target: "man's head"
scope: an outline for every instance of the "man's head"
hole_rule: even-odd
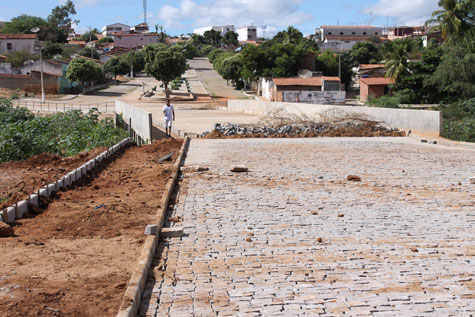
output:
[[[167,98],[166,101],[167,106],[171,105],[170,104],[170,99]]]

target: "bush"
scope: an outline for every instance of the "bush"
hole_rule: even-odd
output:
[[[399,108],[400,100],[398,97],[394,97],[384,96],[376,98],[374,97],[369,96],[367,103],[368,106],[376,107],[393,108]]]
[[[127,136],[126,131],[115,128],[112,118],[107,118],[102,120],[98,119],[99,114],[96,108],[91,110],[87,115],[78,110],[70,111],[63,113],[58,113],[51,117],[35,117],[28,109],[12,106],[10,100],[0,99],[0,133],[0,162],[23,159],[46,152],[66,156],[73,156],[83,151],[87,151],[100,146],[111,146]]]
[[[204,45],[200,50],[199,52],[200,56],[208,56],[209,53],[213,50],[213,46],[211,45]]]
[[[221,54],[225,52],[225,50],[218,48],[220,49],[215,49],[211,51],[208,55],[209,62],[212,63],[213,63],[216,58]]]

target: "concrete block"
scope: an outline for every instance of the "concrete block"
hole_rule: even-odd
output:
[[[64,180],[63,179],[59,179],[57,182],[57,186],[58,190],[65,187],[64,182]]]
[[[57,191],[56,187],[56,183],[51,183],[53,184],[49,184],[48,187],[48,192],[50,196],[52,192],[56,192]]]
[[[71,185],[71,176],[68,174],[62,177],[64,178],[60,179],[62,180],[63,187],[67,187],[67,186]]]
[[[184,231],[183,227],[174,227],[172,228],[162,228],[162,230],[160,232],[160,237],[163,238],[175,238],[182,237],[184,233]]]
[[[37,207],[39,206],[39,198],[38,194],[31,194],[29,199],[29,203],[34,206]]]
[[[19,219],[23,218],[24,214],[28,212],[28,202],[25,200],[21,200],[23,201],[18,202],[17,206],[17,210],[16,213],[17,219]]]
[[[16,212],[15,207],[7,207],[6,212],[6,222],[9,223],[14,222],[16,218]],[[5,212],[4,215],[5,217]]]
[[[91,171],[93,167],[91,162],[90,161],[85,164],[86,166],[86,171]]]
[[[85,164],[81,166],[81,171],[83,176],[86,176],[87,174],[87,170],[88,172],[86,164]]]
[[[82,175],[81,168],[77,168],[75,174],[76,182],[81,179]]]
[[[471,184],[475,184],[475,175],[474,177],[470,177],[470,182]]]
[[[0,214],[0,222],[3,222],[3,215]]]
[[[47,187],[44,187],[39,190],[39,195],[42,196],[48,197],[48,194]]]
[[[149,224],[145,227],[145,231],[144,234],[147,235],[157,235],[158,231],[158,225],[156,224]]]

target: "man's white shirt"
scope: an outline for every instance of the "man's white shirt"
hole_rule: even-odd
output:
[[[163,108],[164,115],[164,119],[168,121],[172,121],[173,119],[173,114],[174,108],[171,104],[170,106],[165,105]]]

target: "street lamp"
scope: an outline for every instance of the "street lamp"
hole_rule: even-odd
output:
[[[40,75],[41,81],[41,102],[44,103],[45,101],[44,85],[43,76],[43,70],[42,51],[42,46],[40,41],[40,71],[41,77]],[[38,27],[33,27],[30,31],[36,34],[40,31],[40,28]]]

